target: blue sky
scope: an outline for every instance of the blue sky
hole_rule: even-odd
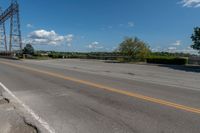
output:
[[[110,51],[116,48],[121,41],[127,36],[132,37],[136,36],[148,43],[153,51],[162,50],[168,51],[195,52],[188,47],[192,44],[190,37],[195,26],[200,26],[200,0],[19,0],[20,6],[21,27],[24,41],[33,43],[35,48],[44,50],[69,51]],[[5,9],[9,4],[9,0],[0,0],[0,5]]]

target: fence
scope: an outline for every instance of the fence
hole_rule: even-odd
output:
[[[13,53],[9,52],[0,52],[0,56],[6,57],[5,56],[7,57],[10,56],[13,56]]]

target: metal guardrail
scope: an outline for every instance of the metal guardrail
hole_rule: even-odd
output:
[[[6,57],[4,56],[10,57],[8,56],[13,56],[15,54],[12,52],[0,52],[0,56],[2,57],[2,56]]]

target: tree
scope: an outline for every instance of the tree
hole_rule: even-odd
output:
[[[34,49],[31,44],[26,44],[26,45],[23,50],[23,54],[35,55],[34,54]]]
[[[133,59],[138,60],[143,60],[147,57],[150,52],[149,46],[147,44],[136,37],[134,38],[125,38],[125,40],[119,45],[118,52],[122,53],[124,55],[129,56]]]
[[[191,38],[193,42],[193,44],[191,46],[192,48],[199,51],[200,54],[200,28],[199,27],[195,27],[194,29],[194,33],[192,34]]]

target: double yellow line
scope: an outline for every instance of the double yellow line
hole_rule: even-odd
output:
[[[101,89],[111,92],[112,92],[124,95],[136,98],[158,104],[168,106],[177,109],[183,110],[189,112],[200,114],[200,109],[195,108],[179,104],[163,100],[147,96],[131,92],[114,88],[107,86],[95,83],[88,81],[78,79],[66,76],[60,74],[47,71],[41,70],[40,70],[33,68],[16,64],[8,62],[2,61],[0,61],[1,64],[3,64],[14,67],[27,70],[34,72],[35,72],[47,75],[58,78],[74,82],[90,86]]]

